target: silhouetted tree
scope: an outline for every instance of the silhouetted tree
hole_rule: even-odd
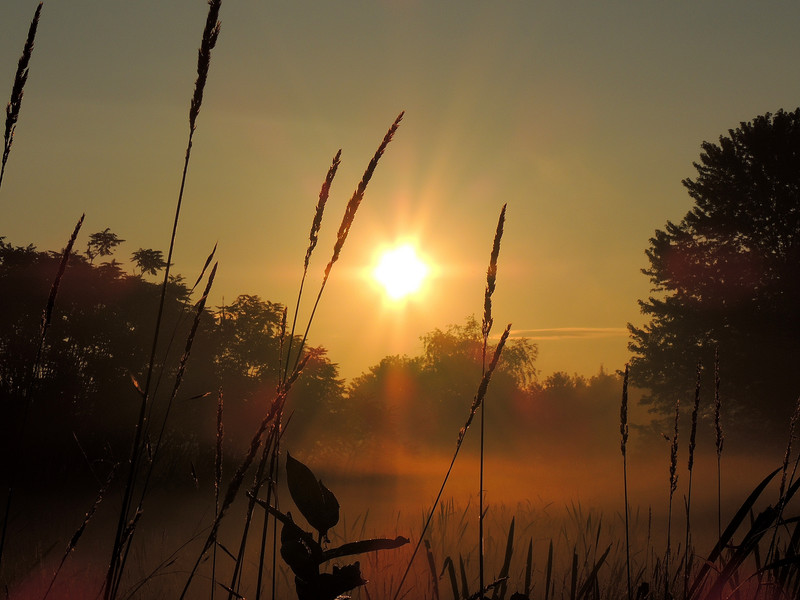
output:
[[[633,381],[652,391],[646,400],[655,411],[669,411],[678,395],[686,401],[694,386],[694,369],[699,357],[711,369],[715,347],[719,347],[723,391],[728,413],[739,415],[738,423],[752,430],[768,423],[773,425],[786,423],[800,387],[796,373],[800,358],[800,156],[800,109],[760,116],[733,129],[717,143],[703,142],[699,163],[693,163],[698,176],[682,181],[695,203],[680,223],[667,222],[665,230],[657,230],[646,252],[650,266],[642,271],[650,278],[653,295],[638,303],[649,322],[640,328],[630,325]]]
[[[240,439],[245,444],[273,398],[277,385],[280,366],[282,305],[264,300],[255,295],[240,295],[232,302],[217,308],[213,316],[213,330],[206,339],[198,342],[197,354],[186,373],[194,377],[187,385],[193,395],[216,390],[219,385],[223,386],[225,397],[232,401],[226,410],[226,429],[241,432]],[[322,429],[330,426],[329,415],[341,401],[344,384],[339,378],[337,365],[329,360],[326,348],[307,346],[303,353],[310,356],[303,372],[292,388],[286,407],[287,417],[292,416],[285,434],[286,441],[304,449],[315,445]],[[202,414],[197,417],[198,425],[213,422],[214,403],[207,403]],[[213,435],[213,430],[206,427],[206,432]],[[284,340],[283,349],[287,348],[288,342]],[[294,348],[300,347],[297,339]]]
[[[132,259],[140,271],[142,275],[147,274],[156,275],[161,270],[166,267],[166,262],[161,251],[150,249],[144,249],[141,248],[132,254]]]
[[[120,238],[114,233],[110,231],[110,228],[105,228],[103,231],[91,234],[87,246],[86,254],[91,264],[96,256],[108,256],[114,251],[115,247],[126,241]]]
[[[445,329],[436,329],[422,336],[423,354],[417,357],[395,356],[387,357],[351,382],[348,390],[347,423],[356,439],[381,438],[388,442],[401,440],[405,443],[443,445],[450,449],[465,420],[482,375],[482,337],[480,323],[470,316],[464,325],[452,325]],[[506,428],[518,405],[525,403],[536,380],[535,362],[537,354],[537,347],[526,339],[513,339],[507,343],[487,395],[487,418],[490,426],[501,425]],[[494,348],[488,348],[490,357]]]
[[[26,388],[33,374],[34,394],[29,421],[30,445],[25,456],[34,461],[37,456],[55,469],[84,462],[73,437],[74,432],[89,455],[104,454],[107,445],[117,459],[125,453],[129,445],[139,400],[130,376],[142,381],[146,369],[161,286],[125,272],[115,260],[93,266],[84,256],[72,256],[62,280],[39,370],[31,374],[31,364],[36,352],[41,318],[60,259],[60,253],[39,251],[33,246],[15,247],[0,238],[0,286],[5,300],[0,315],[0,410],[5,416],[0,422],[0,441],[13,439],[9,434],[20,421]],[[228,439],[247,444],[274,393],[279,365],[281,306],[252,296],[242,296],[216,312],[203,312],[181,390],[171,414],[167,432],[171,448],[213,449],[216,390],[224,385]],[[343,393],[336,365],[329,360],[323,348],[307,347],[310,358],[289,399],[288,410],[296,413],[287,435],[313,442],[313,424],[322,424]],[[154,387],[152,422],[159,421],[195,314],[189,302],[190,291],[180,277],[174,277],[168,286],[163,323],[164,336],[157,352],[155,369],[159,383]],[[188,477],[188,463],[178,469]]]

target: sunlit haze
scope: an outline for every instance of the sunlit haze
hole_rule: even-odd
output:
[[[558,369],[592,375],[602,366],[617,370],[628,360],[626,323],[643,324],[636,300],[648,296],[645,249],[655,229],[682,217],[693,203],[679,182],[692,174],[702,144],[760,113],[798,106],[800,81],[795,72],[800,43],[795,31],[800,5],[780,2],[678,3],[420,2],[269,3],[239,0],[222,4],[220,37],[214,52],[194,140],[174,258],[174,270],[193,282],[215,242],[220,264],[210,303],[215,306],[246,293],[294,307],[317,194],[333,155],[342,148],[342,164],[334,182],[306,287],[319,284],[346,204],[388,126],[401,110],[407,111],[400,129],[378,165],[321,301],[309,338],[325,347],[345,378],[355,377],[388,354],[419,354],[421,334],[481,314],[487,264],[499,208],[508,202],[508,217],[499,258],[493,316],[539,345],[537,365],[544,375]],[[207,4],[199,1],[104,3],[77,0],[45,3],[0,203],[0,233],[10,243],[59,250],[82,212],[87,219],[77,245],[83,251],[87,234],[109,228],[126,241],[114,256],[126,269],[136,248],[167,249],[186,140],[186,120]],[[411,232],[437,264],[437,292],[390,315],[361,275],[374,267],[373,248]],[[0,19],[0,84],[9,93],[26,31],[37,1],[7,0]],[[311,307],[303,303],[299,321],[307,319]]]

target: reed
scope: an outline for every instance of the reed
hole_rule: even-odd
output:
[[[198,54],[197,76],[189,111],[189,132],[183,168],[164,273],[146,377],[128,465],[128,473],[106,578],[104,600],[115,599],[124,570],[122,559],[125,552],[122,539],[131,519],[130,513],[144,446],[143,440],[146,427],[146,418],[157,349],[159,340],[166,295],[184,192],[197,118],[202,104],[203,94],[208,75],[212,50],[216,45],[220,31],[219,13],[221,6],[221,0],[208,0],[209,8]]]
[[[195,305],[195,315],[185,344],[184,351],[181,356],[173,387],[168,401],[156,442],[152,450],[149,467],[146,473],[140,496],[139,505],[141,509],[161,446],[171,410],[180,389],[191,352],[200,321],[204,314],[206,303],[215,279],[218,263],[215,263],[210,273],[203,293]]]
[[[372,177],[380,159],[394,136],[404,115],[404,111],[401,111],[387,132],[369,163],[361,179],[347,205],[337,233],[332,255],[325,268],[322,281],[295,358],[295,368],[296,368],[307,340],[310,328],[333,266],[338,260],[361,203],[364,199],[366,188]]]
[[[214,506],[215,514],[219,511],[220,491],[222,479],[224,428],[224,399],[222,386],[218,389],[217,404],[214,466]],[[212,554],[211,585],[210,596],[211,600],[214,600],[214,596],[216,587],[216,575],[217,541],[215,538]]]
[[[718,527],[718,537],[721,536],[722,529],[721,524],[722,521],[721,516],[722,512],[721,507],[721,459],[724,443],[724,433],[721,424],[721,405],[719,348],[715,347],[714,370],[714,415],[715,443],[717,463],[717,505]]]
[[[629,433],[628,422],[628,395],[629,365],[626,363],[623,378],[622,396],[620,414],[621,453],[623,458],[623,492],[625,507],[624,513],[625,517],[625,535],[626,557],[627,590],[628,600],[632,600],[630,557],[630,541],[629,532],[630,528],[629,517],[628,483],[627,464],[627,445]]]
[[[696,368],[696,382],[693,407],[691,417],[690,439],[688,449],[688,478],[686,502],[686,516],[685,539],[684,549],[685,551],[683,596],[685,599],[688,594],[689,579],[692,566],[692,556],[690,534],[691,536],[691,509],[694,457],[696,445],[697,422],[700,399],[701,384],[702,362],[698,360]]]
[[[678,478],[677,471],[678,440],[680,409],[680,398],[676,398],[673,435],[670,440],[669,488],[668,517],[666,551],[664,565],[664,596],[665,600],[670,599],[670,570],[669,572],[671,553],[672,507],[674,494],[677,489],[677,482]]]
[[[24,89],[29,73],[29,65],[34,47],[35,38],[43,4],[41,1],[37,7],[30,26],[22,54],[19,60],[12,88],[10,100],[6,108],[6,117],[4,137],[4,146],[0,168],[0,187],[1,187],[11,149],[23,99]]]
[[[259,425],[250,442],[248,450],[244,458],[237,468],[226,489],[226,494],[211,526],[209,534],[198,557],[189,573],[180,598],[184,599],[200,564],[215,541],[219,527],[228,510],[236,498],[243,482],[246,473],[254,461],[261,443],[261,438],[275,418],[283,409],[288,394],[294,383],[300,375],[309,357],[306,356],[276,394],[266,414]]]
[[[110,471],[106,480],[100,489],[95,500],[85,515],[83,520],[71,538],[67,545],[66,549],[45,593],[42,600],[46,600],[52,590],[58,576],[68,558],[75,549],[79,541],[92,518],[96,512],[115,476],[117,465],[114,465]]]
[[[492,311],[492,297],[496,286],[497,264],[505,220],[506,204],[504,204],[499,217],[491,251],[489,265],[487,269],[486,285],[484,297],[484,313],[482,321],[482,376],[486,370],[486,355],[489,335],[493,324]],[[484,526],[485,512],[484,508],[485,440],[485,406],[481,403],[480,436],[479,494],[479,585],[480,593],[483,594],[484,586]]]
[[[286,365],[281,378],[287,377],[291,352],[303,290],[308,270],[310,259],[317,244],[325,207],[327,203],[332,183],[341,162],[341,149],[339,149],[333,159],[321,188],[309,236],[309,242],[304,259],[303,270],[290,332],[288,342],[288,348],[286,352]]]
[[[449,478],[467,432],[478,409],[484,400],[490,381],[510,332],[511,324],[509,324],[501,336],[489,366],[481,380],[476,394],[471,405],[465,425],[460,429],[454,453],[441,485],[416,544],[395,592],[393,596],[393,600],[399,597],[414,560],[424,537],[429,527],[436,509],[440,502],[447,482]]]

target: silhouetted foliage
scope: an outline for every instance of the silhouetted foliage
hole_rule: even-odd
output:
[[[132,259],[140,271],[142,275],[147,274],[156,275],[161,270],[166,267],[166,262],[161,251],[150,249],[143,249],[141,248],[132,254]]]
[[[345,416],[343,427],[347,427],[356,439],[368,439],[390,443],[402,440],[404,444],[450,447],[455,443],[459,428],[463,423],[482,375],[482,336],[480,323],[471,316],[464,325],[452,325],[445,329],[435,329],[422,337],[424,353],[419,357],[394,356],[386,357],[368,371],[352,381],[348,389],[348,400],[340,412]],[[491,423],[507,423],[516,405],[524,404],[536,380],[535,360],[537,355],[537,347],[526,339],[514,339],[507,343],[487,397],[487,417]]]
[[[26,387],[33,376],[32,411],[29,418],[31,439],[24,445],[55,469],[84,461],[72,433],[91,456],[121,457],[129,444],[139,399],[131,378],[143,381],[161,286],[125,272],[115,260],[95,265],[81,255],[72,256],[63,277],[40,367],[35,374],[30,371],[39,336],[40,320],[60,259],[59,253],[38,251],[34,246],[15,247],[0,238],[0,286],[6,299],[0,315],[0,408],[5,415],[0,435],[11,444],[13,427],[19,422]],[[211,453],[216,391],[221,385],[225,388],[227,428],[234,443],[252,436],[252,424],[272,398],[277,382],[281,306],[246,294],[226,306],[204,312],[169,429],[173,448]],[[297,417],[288,429],[286,439],[299,439],[343,394],[337,366],[329,361],[324,348],[308,347],[305,352],[311,355],[305,371],[290,395],[288,410]],[[163,409],[158,400],[169,393],[192,319],[189,301],[190,291],[179,276],[170,279],[164,314],[164,337],[157,354],[158,385],[153,406],[154,416]]]
[[[346,592],[368,583],[362,576],[359,562],[342,566],[334,565],[331,573],[320,573],[320,566],[329,561],[352,555],[398,548],[410,542],[406,537],[368,539],[346,543],[334,548],[323,549],[322,541],[329,543],[326,532],[338,523],[340,508],[337,498],[307,466],[287,453],[286,473],[287,483],[292,499],[302,515],[318,532],[317,539],[310,533],[302,529],[294,522],[291,513],[285,513],[259,499],[255,500],[282,523],[280,555],[295,575],[295,584],[299,600],[334,600]]]
[[[800,357],[800,190],[800,109],[759,116],[720,137],[718,143],[703,142],[699,163],[693,163],[698,176],[682,181],[695,203],[679,224],[668,221],[665,230],[657,230],[646,252],[650,266],[642,271],[650,278],[653,295],[638,303],[649,322],[640,328],[630,325],[631,375],[636,383],[652,390],[647,400],[654,411],[665,412],[674,406],[676,396],[689,399],[694,385],[694,369],[699,358],[706,365],[714,364],[714,348],[719,347],[725,413],[752,431],[786,424],[800,386],[794,373]]]
[[[91,264],[96,256],[106,256],[111,255],[116,247],[126,241],[120,238],[114,233],[110,231],[110,228],[105,228],[104,230],[90,235],[87,247],[86,254]]]

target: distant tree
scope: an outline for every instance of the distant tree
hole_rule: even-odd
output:
[[[262,299],[255,295],[239,295],[232,303],[219,307],[216,312],[217,324],[217,351],[216,359],[220,375],[230,383],[234,381],[250,381],[255,384],[276,383],[277,379],[280,344],[279,338],[282,313],[282,306]]]
[[[586,447],[595,449],[606,448],[618,449],[619,437],[619,406],[622,383],[619,373],[609,373],[601,367],[598,373],[590,377],[558,371],[547,376],[535,390],[531,401],[522,415],[517,417],[517,423],[530,432],[531,443],[540,447],[557,446],[567,453],[576,450],[586,453]]]
[[[110,231],[110,228],[105,228],[103,231],[91,234],[89,240],[87,247],[86,254],[91,264],[97,256],[108,256],[114,251],[115,247],[126,241],[120,238],[114,233]]]
[[[464,325],[452,325],[444,329],[436,329],[422,336],[423,354],[417,357],[395,356],[386,357],[366,373],[353,380],[348,388],[347,423],[356,437],[379,438],[388,443],[398,439],[418,444],[443,444],[450,448],[465,420],[482,376],[482,339],[480,323],[470,316]],[[507,344],[492,380],[487,397],[487,412],[489,423],[496,425],[509,420],[515,413],[517,405],[524,403],[529,396],[537,375],[535,367],[537,347],[526,339],[512,339]]]
[[[161,251],[150,249],[144,249],[140,248],[132,254],[132,259],[142,275],[146,274],[155,275],[161,270],[166,267],[166,262]]]
[[[648,322],[641,328],[629,324],[632,380],[651,391],[646,400],[654,411],[669,412],[677,396],[687,400],[694,386],[694,370],[698,359],[702,359],[708,373],[713,367],[714,348],[719,348],[723,392],[728,413],[739,415],[738,423],[753,430],[765,424],[785,426],[800,388],[796,367],[800,364],[800,168],[800,109],[760,116],[733,129],[717,143],[703,142],[699,163],[693,163],[698,175],[682,182],[695,204],[679,224],[668,221],[665,229],[656,231],[646,252],[650,266],[642,271],[650,278],[653,295],[638,303]],[[705,375],[705,389],[712,390],[712,376]]]
[[[212,346],[205,351],[214,365],[199,361],[191,368],[200,376],[214,373],[214,381],[206,384],[206,389],[216,389],[216,385],[223,385],[226,397],[235,399],[241,404],[238,419],[239,431],[248,431],[258,422],[274,396],[281,365],[281,325],[283,305],[266,301],[255,295],[239,295],[233,302],[216,308]],[[325,428],[330,426],[329,417],[341,403],[344,387],[338,373],[338,366],[328,358],[327,349],[307,345],[303,353],[310,357],[302,373],[293,386],[287,401],[286,416],[292,418],[285,435],[286,443],[314,447]],[[299,338],[292,347],[299,348]],[[289,344],[284,340],[284,350]]]

